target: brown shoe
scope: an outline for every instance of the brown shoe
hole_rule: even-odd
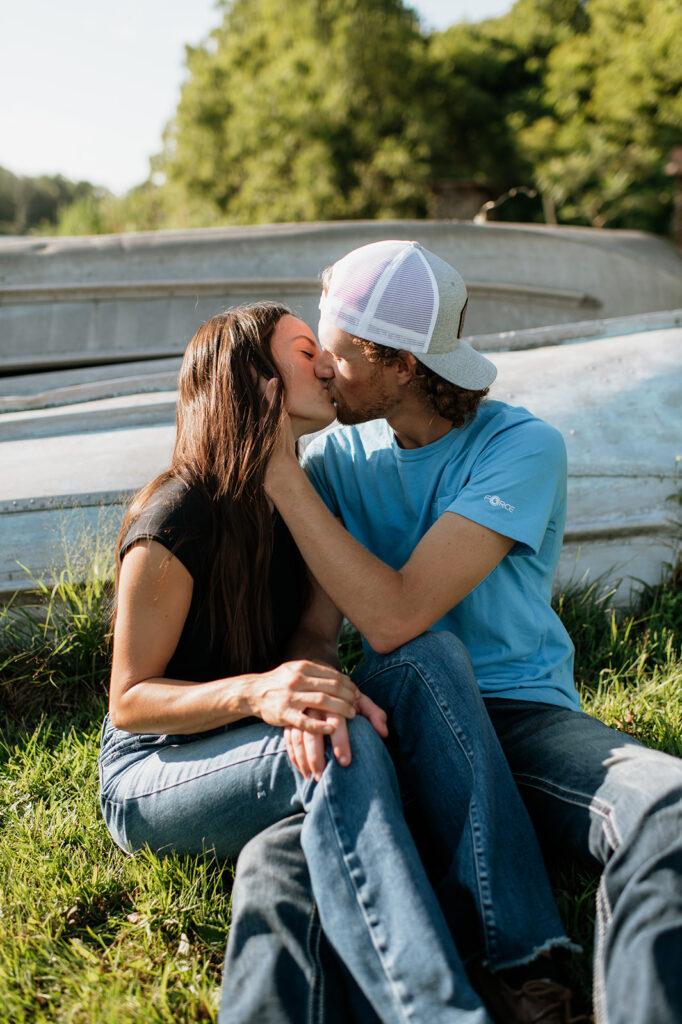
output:
[[[573,1016],[571,1007],[572,993],[569,988],[555,981],[540,979],[529,980],[515,990],[498,975],[478,964],[470,968],[470,979],[496,1024],[590,1024],[590,1018],[583,1015]]]

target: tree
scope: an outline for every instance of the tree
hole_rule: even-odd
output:
[[[188,78],[174,119],[167,131],[160,165],[169,183],[190,199],[206,204],[216,219],[235,223],[423,215],[426,203],[423,183],[428,177],[437,127],[423,101],[423,78],[427,76],[426,45],[414,13],[404,8],[400,0],[238,0],[225,5],[223,21],[204,45],[187,51]]]
[[[95,188],[91,183],[83,181],[75,183],[60,175],[52,176],[43,175],[38,177],[18,176],[0,166],[0,234],[25,234],[56,225],[62,211],[72,203],[93,194]]]
[[[673,184],[664,169],[672,147],[682,141],[682,8],[676,0],[588,0],[586,28],[571,40],[560,43],[549,54],[545,81],[547,113],[520,132],[520,143],[534,165],[537,184],[551,195],[563,220],[600,226],[637,228],[662,232],[669,230]]]
[[[67,236],[156,230],[168,226],[168,221],[173,218],[169,210],[168,196],[165,191],[151,181],[146,181],[120,196],[99,190],[78,199],[62,210],[55,228],[55,234]]]
[[[549,54],[558,43],[573,38],[586,21],[581,0],[518,0],[506,16],[473,24],[460,23],[432,36],[429,47],[445,128],[434,161],[434,172],[440,177],[469,178],[488,183],[498,195],[514,186],[534,184],[533,164],[519,142],[519,131],[547,112],[543,95],[543,81]],[[510,204],[512,211],[527,217],[529,208],[526,199]]]
[[[490,21],[478,24],[459,23],[432,38],[430,46],[437,92],[440,96],[444,128],[434,161],[433,172],[437,177],[468,178],[491,184],[498,193],[531,177],[532,170],[519,154],[510,116],[519,109],[529,87],[524,55],[515,45],[500,37]]]

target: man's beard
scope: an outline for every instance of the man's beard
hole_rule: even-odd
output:
[[[335,400],[334,401],[336,409],[336,418],[339,423],[343,425],[353,425],[384,417],[384,408],[377,405],[364,406],[359,408],[353,408],[348,405],[341,399]]]
[[[331,382],[327,386],[328,393],[336,409],[336,420],[343,425],[353,425],[380,418],[384,418],[389,410],[390,405],[389,396],[382,382],[379,367],[377,367],[377,373],[370,381],[367,390],[372,389],[373,393],[363,403],[356,406],[349,405],[338,393]]]

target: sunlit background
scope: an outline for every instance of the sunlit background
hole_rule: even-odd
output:
[[[220,23],[222,14],[213,0],[119,0],[115,5],[97,0],[2,0],[0,19],[0,166],[22,175],[59,174],[76,181],[84,179],[120,193],[145,180],[149,172],[149,157],[160,149],[163,128],[175,111],[184,74],[185,44],[197,45]],[[507,12],[513,0],[423,0],[412,4],[427,28],[443,29],[460,20],[477,21]]]
[[[65,235],[271,222],[408,217],[469,218],[485,207],[490,218],[653,231],[682,241],[682,5],[671,0],[433,0],[227,0],[123,0],[114,5],[96,0],[0,0],[0,234],[53,233]]]

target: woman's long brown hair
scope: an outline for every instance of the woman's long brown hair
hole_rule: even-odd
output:
[[[234,308],[205,322],[194,335],[184,355],[178,379],[177,434],[170,468],[137,492],[119,533],[118,552],[126,533],[158,490],[170,479],[178,479],[202,491],[211,509],[213,537],[204,540],[213,547],[208,593],[192,596],[199,614],[207,614],[212,638],[222,646],[224,659],[234,673],[262,670],[272,665],[274,637],[269,581],[272,548],[272,514],[263,488],[264,472],[281,428],[284,409],[282,389],[278,389],[269,408],[264,405],[259,388],[259,378],[279,376],[269,351],[272,332],[282,316],[291,312],[285,305],[267,302]]]

